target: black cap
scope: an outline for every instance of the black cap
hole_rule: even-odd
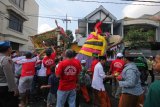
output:
[[[73,56],[73,51],[71,49],[67,49],[65,52],[65,56],[69,58],[72,58]]]
[[[48,48],[47,50],[46,48],[46,54],[51,54],[52,53],[52,49]]]
[[[30,52],[26,52],[25,54],[26,58],[31,58],[32,57],[32,53]]]
[[[99,56],[99,60],[106,60],[106,56]]]

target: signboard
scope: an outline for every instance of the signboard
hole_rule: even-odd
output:
[[[148,57],[151,56],[155,56],[160,53],[160,50],[148,50],[150,49],[146,50],[148,49],[144,49],[142,50],[125,50],[124,54],[126,55],[124,56],[129,56],[133,57],[142,56]]]

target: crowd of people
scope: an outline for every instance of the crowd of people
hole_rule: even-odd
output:
[[[112,87],[111,96],[119,100],[119,104],[118,107],[159,107],[160,95],[160,90],[159,81],[154,81],[154,75],[153,70],[160,71],[160,55],[155,56],[155,60],[151,55],[149,58],[141,57],[135,58],[118,53],[115,60],[110,63],[109,70],[105,70],[105,64],[107,63],[106,56],[99,56],[95,53],[93,53],[92,58],[92,62],[89,68],[86,67],[86,60],[84,59],[80,61],[76,58],[76,54],[72,49],[67,49],[63,54],[57,53],[57,49],[53,46],[49,48],[44,49],[41,53],[32,52],[27,52],[23,55],[19,55],[18,51],[12,51],[9,42],[1,41],[0,44],[0,107],[26,107],[32,94],[35,89],[39,99],[40,98],[46,101],[46,106],[51,107],[56,105],[56,107],[80,107],[80,99],[84,99],[84,102],[90,104],[95,107],[112,107],[112,102],[110,94],[106,89],[107,88],[106,83],[110,82]],[[148,92],[147,96],[145,96],[145,86],[148,86],[147,82],[148,74],[150,74],[152,78],[151,81],[152,83]],[[81,98],[79,98],[79,94],[81,94]]]

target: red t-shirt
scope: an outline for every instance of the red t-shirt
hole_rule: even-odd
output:
[[[49,56],[44,57],[43,59],[43,63],[46,68],[47,68],[46,75],[50,75],[51,73],[50,67],[55,65],[55,61],[56,53],[52,53],[51,56],[47,57]]]
[[[91,64],[91,66],[90,70],[92,74],[92,78],[93,77],[94,69],[97,63],[99,62],[98,59],[94,59]]]
[[[68,91],[76,88],[76,84],[78,79],[78,76],[81,70],[81,67],[79,63],[76,59],[72,58],[74,59],[68,59],[64,60],[61,62],[60,62],[56,71],[56,75],[60,75],[59,87],[58,90],[64,91]]]
[[[37,62],[27,62],[22,64],[22,68],[21,77],[30,76],[34,76],[35,72],[35,63]]]
[[[74,58],[74,59],[79,66],[79,70],[81,71],[82,70],[81,63],[78,59]]]
[[[97,32],[98,34],[102,34],[102,32],[101,28],[102,22],[98,22],[97,24],[96,22],[95,29],[99,30]]]
[[[117,60],[112,61],[111,65],[110,65],[112,73],[113,74],[117,72],[121,73],[124,68],[125,62],[124,61],[120,59],[115,59]]]
[[[38,56],[30,59],[25,59],[27,58],[17,61],[17,64],[22,64],[21,78],[22,77],[29,76],[34,76],[35,72],[35,67],[36,61],[40,58]]]
[[[92,75],[94,73],[94,69],[96,64],[99,62],[98,59],[94,59],[91,64],[91,69]]]

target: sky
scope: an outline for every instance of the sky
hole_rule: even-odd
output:
[[[64,0],[36,0],[39,6],[39,16],[52,17],[50,18],[41,18],[39,17],[38,29],[38,33],[40,33],[51,30],[55,28],[56,28],[55,19],[52,18],[58,18],[57,20],[59,25],[63,27],[65,30],[65,26],[66,24],[60,19],[65,19],[67,13],[68,19],[76,20],[84,18],[87,15],[93,11],[101,5],[105,8],[111,13],[118,19],[121,19],[125,17],[130,17],[134,18],[139,17],[144,14],[152,14],[150,15],[157,13],[159,10],[160,12],[160,6],[148,6],[138,5],[120,4],[102,3],[97,3],[89,2],[91,3],[85,2],[74,1]],[[70,21],[72,22],[68,22],[68,29],[72,30],[73,34],[75,31],[75,29],[78,29],[78,21]],[[117,0],[96,0],[94,1],[105,2],[118,2],[123,3],[127,1]],[[139,4],[154,5],[160,5],[160,3],[155,3],[156,4],[145,2],[146,3],[138,2]],[[126,2],[132,4],[137,4],[136,0],[134,2],[134,0],[131,2]],[[158,1],[160,2],[160,0],[144,0],[147,1]],[[141,1],[143,0],[138,0]],[[87,0],[89,1],[91,0]]]

